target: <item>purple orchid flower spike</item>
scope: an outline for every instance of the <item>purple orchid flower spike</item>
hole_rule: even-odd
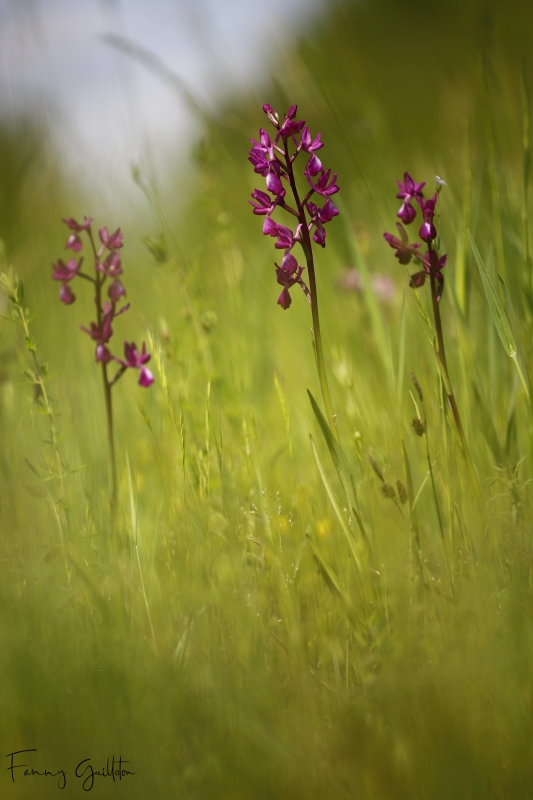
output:
[[[251,140],[252,148],[248,152],[248,158],[256,173],[266,178],[266,191],[275,196],[275,201],[270,200],[268,194],[257,189],[253,192],[251,204],[255,215],[264,216],[263,234],[275,238],[275,249],[286,251],[281,266],[276,265],[276,279],[282,290],[277,302],[285,311],[292,303],[290,289],[298,283],[311,306],[315,352],[320,382],[327,418],[337,439],[335,418],[332,411],[321,340],[313,245],[324,247],[326,243],[326,225],[340,212],[330,198],[340,190],[337,184],[337,174],[332,174],[331,169],[325,170],[316,153],[324,146],[319,132],[314,138],[305,120],[297,120],[298,105],[291,105],[281,123],[279,114],[268,104],[264,104],[263,110],[276,131],[274,143],[262,128],[259,134],[259,141]],[[307,154],[307,162],[303,174],[311,189],[301,195],[297,185],[294,163],[302,152]],[[301,278],[303,268],[290,252],[296,243],[300,243],[305,255],[309,277],[309,289]],[[297,219],[296,231],[272,219],[277,207]],[[310,200],[315,192],[326,199],[321,209]],[[290,201],[289,186],[292,197]]]
[[[422,268],[410,276],[410,286],[415,289],[424,286],[429,275],[435,332],[436,336],[435,351],[443,376],[449,408],[459,435],[464,455],[472,467],[472,462],[457,403],[453,390],[447,363],[443,328],[440,307],[445,281],[442,273],[447,261],[446,254],[440,255],[438,251],[439,237],[434,221],[435,208],[439,193],[446,183],[437,177],[437,191],[432,198],[425,200],[422,190],[425,184],[416,184],[406,171],[403,184],[398,182],[400,190],[397,196],[404,201],[398,215],[405,222],[411,222],[416,214],[410,203],[415,198],[422,211],[423,223],[419,230],[419,236],[427,245],[427,253],[421,254],[419,243],[409,243],[406,232],[401,224],[397,223],[400,238],[387,233],[383,235],[395,252],[396,256],[401,264],[408,264],[412,258],[416,259]]]
[[[382,234],[391,247],[395,249],[395,257],[398,258],[400,264],[407,265],[412,260],[413,256],[417,256],[417,250],[421,247],[420,243],[416,243],[410,244],[408,240],[408,235],[401,223],[397,222],[396,224],[400,235],[400,239],[392,234],[388,233]]]
[[[130,366],[140,370],[140,384],[144,387],[150,386],[154,380],[152,373],[144,366],[150,357],[143,342],[142,353],[138,352],[134,344],[126,346],[126,362],[116,359],[111,350],[111,342],[115,320],[129,309],[129,303],[118,306],[127,293],[119,277],[123,271],[119,250],[123,247],[123,235],[119,227],[111,234],[106,226],[98,230],[100,243],[95,242],[91,226],[92,218],[86,217],[82,224],[70,217],[63,220],[71,232],[66,247],[77,253],[83,246],[82,236],[87,236],[94,258],[94,271],[92,275],[82,271],[83,259],[72,258],[66,263],[60,259],[53,266],[52,279],[61,281],[60,300],[66,305],[73,304],[76,298],[69,284],[78,276],[93,284],[96,318],[88,326],[80,326],[81,330],[89,336],[95,345],[95,360],[101,366],[104,388],[112,488],[111,495],[111,509],[113,520],[116,507],[117,491],[117,480],[111,395],[112,388]],[[260,213],[269,213],[283,198],[282,194],[273,202],[268,195],[261,193],[255,195],[259,200],[257,208],[264,209]],[[120,363],[120,367],[112,377],[108,371],[112,362]],[[267,147],[267,139],[263,135],[262,144]],[[267,172],[271,170],[271,164],[267,161]],[[104,299],[107,293],[109,300]]]
[[[249,202],[255,215],[264,217],[263,234],[276,239],[275,249],[290,251],[297,242],[304,243],[308,231],[314,243],[322,247],[326,244],[326,225],[340,212],[330,198],[340,189],[336,184],[337,175],[325,170],[316,153],[324,146],[319,132],[314,138],[305,121],[296,120],[298,108],[296,104],[291,105],[282,120],[269,104],[264,104],[263,110],[276,130],[275,142],[264,128],[260,128],[258,139],[251,139],[252,146],[247,155],[256,173],[266,178],[266,191],[255,189]],[[295,196],[297,210],[287,205],[287,190],[283,186],[283,180],[293,187],[290,176],[294,176],[292,164],[301,151],[307,153],[309,158],[303,173],[311,187],[302,204]],[[273,220],[272,216],[278,206],[298,218],[296,231]],[[326,201],[321,209],[309,200],[314,192],[324,197]],[[291,139],[297,147],[289,157],[288,146]],[[283,301],[288,308],[287,293]],[[306,218],[306,211],[309,215],[309,222]]]

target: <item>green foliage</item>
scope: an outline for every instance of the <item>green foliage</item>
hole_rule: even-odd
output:
[[[47,196],[25,191],[23,179],[1,172],[0,213],[12,185],[32,213],[10,215],[9,251],[25,285],[2,260],[0,350],[0,552],[2,737],[8,748],[39,747],[38,768],[75,764],[89,754],[99,764],[119,750],[137,773],[125,786],[97,784],[98,796],[213,798],[369,798],[518,798],[531,797],[533,610],[531,410],[527,394],[533,324],[528,230],[530,167],[529,105],[531,10],[517,1],[417,4],[379,0],[369,3],[338,2],[277,60],[271,83],[227,103],[217,115],[204,116],[191,181],[158,188],[135,172],[143,214],[124,221],[130,198],[112,198],[116,224],[125,228],[132,339],[148,339],[156,382],[149,392],[124,379],[114,393],[120,507],[112,536],[107,498],[105,414],[90,341],[76,327],[91,320],[91,299],[62,307],[47,266],[62,243],[61,216],[97,213],[103,196],[68,196],[56,177]],[[341,448],[319,408],[307,300],[295,293],[290,311],[279,310],[272,250],[245,201],[258,182],[245,158],[249,140],[263,123],[262,102],[281,108],[296,100],[313,131],[322,130],[324,163],[338,172],[343,208],[316,260],[324,352]],[[381,234],[394,229],[396,180],[406,170],[430,185],[436,172],[448,181],[440,194],[442,247],[448,254],[441,310],[450,372],[480,490],[457,442],[435,353],[428,286],[414,293]],[[56,789],[42,780],[5,789],[13,797],[49,798]],[[393,282],[389,300],[374,289],[376,274]],[[490,264],[491,250],[505,267],[504,284]],[[364,290],[347,288],[355,266]],[[482,254],[468,248],[467,225]],[[424,49],[417,64],[405,54]],[[485,69],[475,59],[485,50]]]

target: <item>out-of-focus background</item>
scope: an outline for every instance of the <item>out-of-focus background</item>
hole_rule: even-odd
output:
[[[533,277],[530,240],[533,8],[527,0],[246,0],[152,0],[0,0],[0,272],[12,265],[24,283],[31,338],[12,322],[5,294],[0,295],[0,592],[4,613],[0,620],[0,735],[6,750],[38,747],[41,768],[128,753],[138,771],[127,785],[98,784],[99,797],[268,798],[528,798],[533,784],[531,384]],[[266,123],[265,101],[283,113],[293,102],[314,133],[322,131],[322,163],[338,173],[340,214],[327,226],[327,246],[315,253],[324,351],[340,436],[355,479],[368,539],[355,538],[362,567],[356,565],[323,479],[342,492],[306,394],[320,395],[311,343],[309,304],[294,288],[288,312],[276,305],[275,250],[247,201],[265,183],[246,160],[250,141]],[[128,372],[113,389],[119,494],[116,528],[110,528],[104,399],[91,341],[78,329],[95,317],[90,285],[78,279],[71,284],[78,298],[68,307],[60,303],[50,265],[65,256],[66,216],[124,231],[123,279],[131,309],[115,322],[114,353],[125,341],[147,342],[156,383],[147,391]],[[415,294],[382,233],[396,230],[397,183],[406,170],[432,193],[436,174],[446,181],[438,202],[441,248],[448,253],[441,309],[450,370],[474,466],[468,466],[443,399],[443,379],[436,362],[429,286]],[[33,343],[54,407],[55,441],[31,376]],[[1,796],[47,798],[58,789],[43,782],[10,783],[4,773]],[[466,232],[471,231],[499,299],[491,308]],[[427,420],[427,436],[416,436],[411,422],[420,414]],[[503,335],[493,318],[500,306],[511,320]],[[312,432],[322,461],[322,478],[309,445]],[[422,407],[409,373],[415,373],[425,396]],[[79,796],[80,786],[71,781],[66,796]]]
[[[138,0],[21,0],[2,0],[0,7],[0,43],[2,54],[0,111],[5,122],[27,117],[33,117],[61,154],[64,173],[106,194],[105,185],[128,191],[131,162],[147,158],[164,174],[169,159],[187,161],[190,145],[199,128],[191,103],[215,114],[236,91],[267,86],[272,67],[303,31],[311,29],[325,12],[321,0],[275,0],[266,8],[259,2],[199,2],[194,4],[169,0],[159,0],[149,5]]]

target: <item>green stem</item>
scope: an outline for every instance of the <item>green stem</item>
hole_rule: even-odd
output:
[[[117,505],[117,474],[112,405],[112,393],[111,395],[113,381],[109,381],[107,373],[107,364],[101,361],[107,422],[107,429],[109,453],[111,477],[111,483],[110,506],[112,529],[114,525]],[[97,326],[101,330],[103,321],[101,295],[103,284],[106,276],[102,276],[102,274],[96,267],[100,254],[97,252],[90,227],[88,233],[95,260],[95,272],[96,276],[94,281],[96,294]]]
[[[104,386],[105,399],[107,422],[107,430],[111,469],[111,490],[110,505],[112,522],[114,522],[116,512],[117,498],[117,474],[114,435],[112,404],[112,387],[107,375],[107,364],[102,363],[102,371]]]
[[[438,357],[444,374],[446,378],[446,394],[454,419],[464,453],[469,464],[472,465],[471,458],[454,393],[452,387],[449,375],[446,357],[439,303],[437,299],[436,282],[433,270],[430,267],[430,279],[434,319],[437,336]],[[428,248],[431,252],[431,245],[428,241]]]
[[[339,436],[336,424],[336,418],[333,412],[326,371],[321,338],[316,281],[312,246],[306,218],[304,205],[300,201],[288,148],[287,140],[283,136],[286,169],[298,211],[298,219],[301,226],[302,239],[301,243],[305,256],[308,270],[315,354],[320,385],[328,422],[335,438],[339,442]]]

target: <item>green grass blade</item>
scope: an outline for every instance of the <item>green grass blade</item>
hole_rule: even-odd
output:
[[[359,517],[359,509],[353,477],[350,467],[343,450],[340,445],[335,439],[311,392],[308,389],[308,393],[312,407],[325,439],[334,465],[344,490],[349,508],[354,510]]]
[[[507,353],[511,358],[516,355],[517,349],[516,342],[508,316],[500,300],[472,236],[469,230],[468,233],[471,246],[480,274],[487,298],[494,323],[503,346]]]
[[[518,358],[518,349],[516,340],[509,317],[500,300],[472,236],[469,230],[468,232],[470,242],[475,259],[477,263],[495,326],[501,342],[508,355],[514,362],[522,385],[528,399],[530,398],[529,388],[523,371]]]
[[[353,533],[350,529],[346,516],[340,505],[322,464],[312,435],[310,435],[311,446],[313,453],[319,472],[321,478],[332,507],[340,523],[347,540],[355,563],[359,570],[361,570],[361,563],[358,555],[356,551],[353,537]]]
[[[333,594],[337,594],[345,603],[351,611],[353,608],[352,603],[340,583],[339,579],[331,566],[327,563],[315,544],[308,532],[307,536],[312,550],[313,556],[322,575],[328,587]]]

